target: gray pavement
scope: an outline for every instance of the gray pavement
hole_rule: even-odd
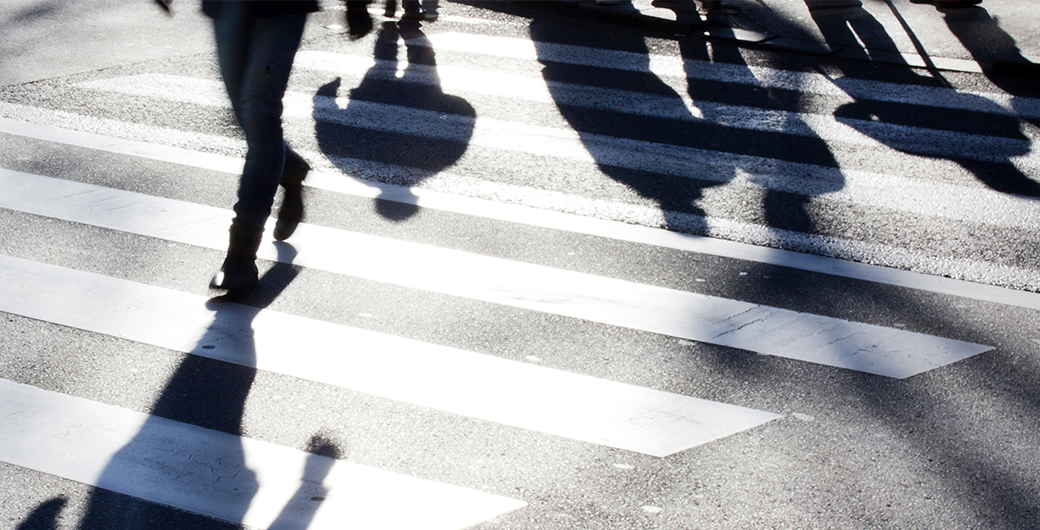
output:
[[[23,454],[0,458],[0,530],[118,528],[125,530],[346,527],[485,530],[835,528],[1022,529],[1040,520],[1039,294],[1040,202],[1036,89],[1011,97],[982,75],[948,73],[953,91],[916,72],[775,50],[827,34],[839,54],[837,27],[875,19],[894,44],[887,51],[866,45],[875,61],[913,42],[881,2],[813,19],[797,0],[745,6],[729,0],[711,14],[688,2],[679,14],[653,6],[539,3],[580,17],[545,16],[502,2],[442,2],[441,19],[405,41],[392,21],[358,42],[344,39],[335,0],[311,20],[287,99],[286,134],[317,170],[308,180],[307,220],[289,244],[265,245],[260,293],[243,305],[207,304],[209,278],[223,257],[227,223],[196,216],[229,215],[243,153],[213,63],[207,23],[187,0],[174,20],[156,13],[148,1],[49,2],[61,15],[22,13],[30,1],[0,2],[0,20],[24,24],[0,37],[5,84],[0,94],[0,395],[1,410],[21,402],[77,404],[101,419],[48,415],[39,430],[0,410],[0,454],[30,444]],[[662,393],[783,416],[663,458],[512,420],[503,414],[520,406],[567,428],[586,426],[577,405],[619,411],[572,382],[587,380],[632,404]],[[867,361],[853,367],[790,355],[771,315],[805,315],[804,329],[826,337],[849,321],[901,339],[956,340],[993,349],[901,379],[882,375]],[[726,343],[604,318],[656,312],[655,324],[683,314],[646,293],[674,294],[717,319],[720,307],[757,306],[756,323],[727,317]],[[895,7],[921,18],[906,19],[924,50],[952,34],[941,13],[903,1]],[[151,470],[173,463],[158,480],[134,490],[106,460],[146,458]],[[457,520],[490,495],[517,510],[438,526],[433,513]],[[188,486],[190,503],[164,496],[193,481],[238,487],[232,499]],[[155,450],[152,433],[179,434],[181,464]],[[981,69],[965,47],[960,55],[928,53],[934,65]],[[527,377],[526,388],[492,384],[490,365]],[[455,390],[478,392],[454,403],[486,406],[493,415],[481,416],[443,399]],[[153,311],[160,297],[188,305],[171,318]],[[372,472],[352,486],[336,479],[348,465]],[[110,428],[109,446],[92,450],[93,433],[78,426]],[[679,423],[649,407],[645,425]],[[116,56],[122,45],[148,42],[140,55]],[[836,352],[851,339],[794,353]],[[229,326],[201,325],[204,308]],[[417,352],[430,363],[410,362],[396,352]],[[589,21],[612,16],[632,29]],[[75,327],[95,314],[103,328]],[[53,462],[80,454],[76,467]],[[564,313],[565,305],[604,311]],[[441,368],[471,375],[448,380]],[[529,308],[502,298],[538,301]]]
[[[906,0],[863,0],[860,7],[809,7],[801,0],[725,0],[721,2],[678,0],[634,0],[615,5],[586,0],[547,1],[516,2],[561,13],[601,19],[654,31],[686,35],[701,35],[710,40],[735,41],[742,45],[766,49],[867,60],[888,64],[906,64],[948,71],[987,72],[1035,77],[1038,71],[1033,63],[1040,63],[1040,13],[1032,3],[1018,0],[987,0],[977,7],[939,9],[929,4],[916,4]]]
[[[210,28],[197,9],[178,9],[176,17],[167,17],[149,2],[127,2],[116,0],[99,0],[86,3],[61,0],[5,0],[0,17],[0,27],[4,35],[0,40],[0,87],[178,55],[187,55],[210,51],[213,45]]]

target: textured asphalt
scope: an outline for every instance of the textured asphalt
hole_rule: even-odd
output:
[[[1036,310],[762,264],[423,208],[403,223],[389,220],[366,199],[315,189],[308,197],[309,221],[328,227],[541,265],[979,342],[999,349],[904,381],[888,379],[674,338],[375,282],[304,267],[288,268],[266,262],[260,303],[271,309],[616,381],[756,408],[786,415],[773,423],[663,460],[471,419],[261,370],[252,371],[118,338],[6,313],[0,319],[1,378],[145,413],[179,372],[214,393],[212,399],[180,399],[185,414],[207,414],[238,406],[247,412],[232,428],[248,437],[303,451],[316,432],[340,446],[343,460],[524,500],[530,507],[480,525],[479,530],[603,528],[1028,528],[1038,519],[1038,383]],[[32,33],[25,26],[7,35],[1,85],[39,81],[5,90],[11,100],[128,124],[155,124],[219,138],[226,110],[98,92],[87,98],[81,83],[142,74],[171,74],[214,80],[208,28],[187,6],[172,20],[133,4],[108,7],[142,18],[142,34],[114,33],[95,12],[100,1],[52,14],[76,17],[77,25],[38,32],[39,43],[15,50],[7,44]],[[4,209],[0,214],[4,232],[1,254],[205,296],[210,274],[223,255],[219,251]],[[0,167],[226,208],[233,197],[236,175],[3,134]],[[9,464],[0,464],[0,528],[72,528],[85,508],[104,505],[113,515],[160,513],[146,525],[112,525],[107,528],[237,528]],[[811,42],[816,22],[797,0],[770,0],[771,13],[726,0],[721,11],[688,22],[715,44],[747,36],[742,46],[780,50],[776,43]],[[494,37],[528,37],[528,21],[445,1],[442,20],[428,33],[483,31]],[[933,7],[896,2],[907,18],[923,46],[950,45],[928,57],[968,69],[971,57]],[[330,9],[312,24],[309,50],[367,54],[370,42],[344,43],[328,29],[340,16]],[[550,17],[553,35],[610,50],[597,39],[614,38],[613,48],[625,48],[616,33]],[[873,1],[863,11],[831,11],[828,16],[883,20],[900,52],[914,48],[884,2]],[[438,49],[440,67],[520,65],[493,57],[472,65],[464,53]],[[539,105],[494,106],[491,96],[466,96],[474,107],[531,116]],[[1012,27],[1029,21],[997,10],[1010,2],[988,1],[984,4],[1023,45],[1031,41]],[[668,32],[666,12],[646,10],[623,19],[624,24],[663,24],[647,31]],[[542,5],[546,9],[589,9],[574,14],[593,19],[627,7]],[[332,75],[297,75],[295,88],[313,95]],[[105,33],[103,46],[43,46],[54,35],[96,44]],[[785,57],[799,67],[848,48]],[[248,400],[228,398],[251,380]],[[62,48],[68,61],[40,58]],[[131,60],[119,50],[134,46],[142,54]],[[649,39],[650,45],[665,47],[668,39]],[[502,24],[476,25],[469,17]],[[152,52],[173,58],[149,61]]]
[[[608,21],[615,24],[657,32],[702,37],[710,41],[723,41],[760,49],[857,59],[887,64],[906,64],[943,71],[982,72],[1033,78],[1040,77],[1040,13],[1032,3],[1015,0],[987,0],[978,6],[959,8],[938,8],[929,4],[918,4],[905,0],[863,0],[859,6],[837,6],[841,0],[810,8],[807,4],[813,1],[783,0],[631,0],[615,4],[600,4],[593,0],[516,0],[511,3],[564,15]]]

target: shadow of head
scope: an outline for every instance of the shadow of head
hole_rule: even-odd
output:
[[[380,28],[374,48],[375,61],[356,88],[352,89],[344,108],[342,99],[337,99],[344,80],[338,77],[318,89],[314,98],[314,113],[317,141],[322,152],[343,171],[355,177],[408,188],[456,164],[468,150],[476,119],[476,111],[464,98],[443,93],[432,46],[418,26],[388,22]],[[419,210],[413,203],[391,204],[392,200],[376,200],[375,209],[384,218],[395,221],[407,220]],[[369,168],[362,177],[361,167]],[[405,53],[401,59],[402,43]]]
[[[67,498],[60,496],[40,504],[15,530],[56,530],[58,517],[67,503]]]
[[[334,442],[324,435],[316,434],[309,439],[307,450],[309,453],[334,459],[339,459],[343,457],[340,449]]]
[[[321,434],[315,434],[309,440],[307,450],[310,455],[306,461],[303,480],[320,484],[331,470],[336,461],[341,459],[345,456],[339,446],[329,438]]]

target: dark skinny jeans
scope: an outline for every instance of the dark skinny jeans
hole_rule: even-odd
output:
[[[238,191],[234,223],[262,229],[270,215],[274,199],[287,158],[292,162],[301,160],[287,146],[284,140],[281,119],[283,108],[282,103],[294,58],[301,41],[307,15],[290,15],[270,17],[253,17],[244,12],[242,1],[226,2],[214,23],[219,66],[235,115],[247,141],[247,153]]]

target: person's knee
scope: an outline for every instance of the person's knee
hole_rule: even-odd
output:
[[[245,95],[240,102],[239,119],[242,128],[248,136],[254,132],[259,133],[281,131],[281,124],[282,104],[280,99],[273,99],[268,97]]]

